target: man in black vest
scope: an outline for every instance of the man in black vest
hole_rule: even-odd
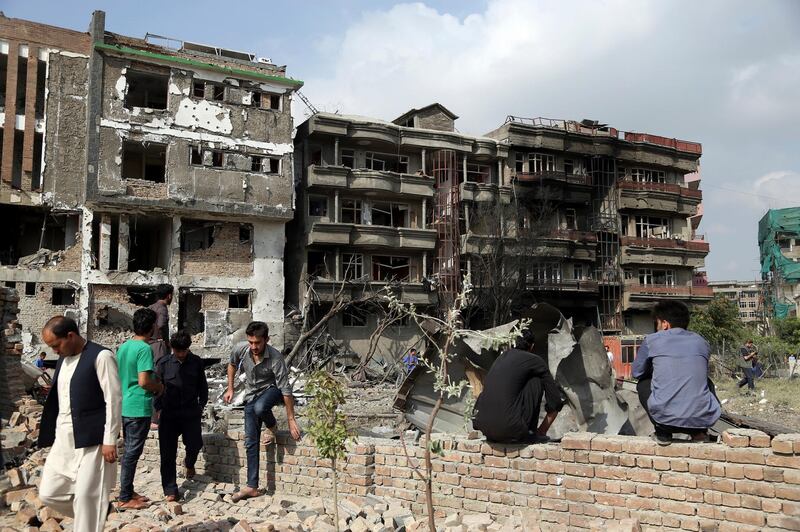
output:
[[[73,527],[75,531],[98,532],[103,530],[109,506],[110,492],[116,481],[116,443],[121,424],[121,394],[116,359],[110,350],[81,337],[75,320],[58,315],[50,319],[43,328],[42,339],[59,357],[51,389],[46,400],[40,426],[39,447],[53,446],[44,465],[38,498],[46,505],[74,519]]]
[[[203,445],[202,434],[202,414],[208,399],[208,389],[203,360],[190,351],[191,337],[187,331],[179,330],[170,339],[172,353],[160,359],[156,366],[156,374],[165,387],[165,392],[155,399],[155,407],[161,411],[161,421],[158,428],[161,465],[160,469],[163,489],[168,502],[177,501],[180,496],[176,480],[176,466],[178,439],[182,437],[186,453],[185,460],[186,478],[194,477],[196,460]]]

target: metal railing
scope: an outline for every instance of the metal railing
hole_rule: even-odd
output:
[[[695,251],[708,252],[711,246],[706,242],[700,242],[680,240],[672,238],[648,238],[625,236],[620,237],[621,246],[632,246],[650,248],[675,249],[682,249],[690,251]]]
[[[547,170],[536,172],[515,172],[512,176],[514,180],[527,183],[544,181],[548,180],[581,185],[592,185],[591,176],[578,174],[567,174],[563,171]]]
[[[638,182],[623,180],[619,180],[617,184],[620,190],[645,191],[654,191],[670,193],[690,198],[702,199],[702,191],[683,187],[677,184],[646,182]]]
[[[636,294],[649,295],[663,295],[684,296],[707,297],[713,297],[713,291],[710,287],[678,285],[658,284],[642,284],[634,282],[626,282],[624,286],[625,291]]]

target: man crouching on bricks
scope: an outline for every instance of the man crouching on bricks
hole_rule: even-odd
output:
[[[240,369],[245,382],[244,413],[245,444],[247,463],[247,486],[233,496],[234,502],[263,494],[258,488],[259,483],[259,456],[262,422],[266,427],[264,444],[268,445],[274,442],[277,422],[272,412],[273,408],[283,401],[287,414],[289,431],[295,440],[300,439],[301,434],[294,415],[294,402],[286,364],[282,355],[278,350],[268,344],[269,330],[266,323],[259,321],[253,321],[246,328],[247,341],[239,343],[233,347],[227,371],[227,389],[223,397],[224,401],[229,403],[233,400],[234,390],[234,381],[237,373]]]

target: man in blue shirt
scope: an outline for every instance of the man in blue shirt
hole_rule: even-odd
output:
[[[655,438],[660,445],[668,445],[672,440],[672,433],[688,433],[695,442],[707,440],[707,429],[717,421],[721,414],[721,406],[714,393],[713,386],[708,377],[709,346],[706,340],[696,333],[686,330],[690,317],[688,308],[682,303],[675,301],[662,301],[655,305],[654,312],[658,332],[647,336],[639,349],[632,368],[632,375],[638,379],[637,388],[640,400],[655,428]]]
[[[408,354],[404,356],[402,360],[406,368],[407,373],[411,373],[412,370],[417,366],[418,362],[418,357],[416,348],[411,348]]]

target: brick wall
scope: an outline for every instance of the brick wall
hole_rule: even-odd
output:
[[[521,512],[532,514],[555,529],[603,527],[609,521],[637,517],[646,528],[674,528],[688,530],[751,531],[800,529],[800,434],[778,436],[772,440],[762,432],[737,429],[726,434],[724,444],[678,444],[662,448],[648,438],[569,433],[560,444],[528,446],[497,446],[478,440],[443,438],[444,456],[433,459],[435,504],[441,514],[459,511],[507,516]],[[362,438],[357,445],[351,445],[345,463],[341,465],[340,488],[344,493],[363,494],[370,493],[409,501],[416,512],[423,513],[424,488],[409,466],[419,463],[424,450],[409,444],[407,457],[399,441]],[[331,480],[327,462],[318,458],[306,439],[296,443],[280,433],[279,444],[262,451],[261,478],[273,491],[303,495],[316,495],[329,489]],[[207,435],[199,469],[220,482],[244,483],[246,464],[242,433],[234,430],[226,435]],[[158,463],[158,445],[153,433],[142,458],[153,465]]]
[[[189,275],[213,275],[229,277],[250,277],[253,273],[253,259],[252,244],[248,242],[241,242],[239,236],[239,224],[233,223],[222,223],[214,234],[214,241],[209,248],[181,253],[181,273]]]
[[[22,372],[20,358],[22,354],[22,345],[21,330],[17,320],[18,309],[17,304],[19,300],[16,290],[8,288],[1,288],[0,294],[0,417],[7,419],[16,408],[15,402],[25,395],[24,385],[21,378]]]

